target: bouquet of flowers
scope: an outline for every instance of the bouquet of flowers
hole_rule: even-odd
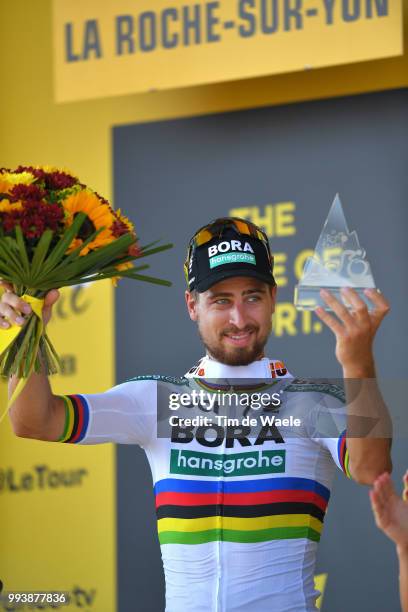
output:
[[[132,262],[169,248],[172,244],[158,245],[158,241],[143,247],[139,245],[133,224],[118,210],[113,210],[108,201],[82,183],[69,172],[47,167],[19,166],[16,170],[0,169],[0,278],[13,285],[15,293],[31,304],[33,311],[22,327],[14,325],[7,329],[0,330],[0,375],[6,377],[16,373],[20,379],[27,379],[33,371],[39,371],[42,363],[47,374],[56,373],[59,362],[57,354],[43,328],[41,313],[44,296],[49,290],[111,278],[115,286],[119,278],[124,277],[166,285],[171,282],[140,274],[148,265],[136,265]]]

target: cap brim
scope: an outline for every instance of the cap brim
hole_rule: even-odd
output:
[[[238,270],[234,270],[224,271],[214,274],[198,283],[194,288],[200,293],[207,291],[210,288],[217,283],[232,277],[248,277],[256,279],[274,286],[276,283],[273,276],[264,274],[255,270],[243,269]]]

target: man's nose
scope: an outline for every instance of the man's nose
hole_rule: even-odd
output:
[[[234,304],[231,308],[229,314],[229,322],[234,325],[239,329],[245,328],[247,322],[245,312],[244,306],[240,304]]]

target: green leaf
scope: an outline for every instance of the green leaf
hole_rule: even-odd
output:
[[[13,343],[1,354],[1,371],[2,375],[9,377],[12,372],[13,374],[12,368],[17,351],[18,347],[17,339],[15,339]]]
[[[21,227],[18,224],[15,228],[16,238],[16,243],[18,250],[19,258],[24,271],[25,275],[28,276],[30,267],[30,265],[26,249],[25,242]]]
[[[121,271],[117,269],[116,264],[113,266],[107,266],[101,270],[98,270],[97,275],[98,273],[98,277],[107,274],[108,274],[110,279],[112,274],[114,276],[119,276]],[[136,268],[129,268],[129,270],[146,270],[151,267],[147,264],[143,265],[145,266],[139,266]],[[127,270],[123,270],[124,272]]]
[[[99,281],[108,279],[116,276],[121,277],[126,277],[138,280],[141,280],[167,286],[171,286],[173,284],[169,281],[163,280],[151,277],[139,275],[137,272],[149,268],[147,264],[146,265],[120,272],[116,270],[106,273],[101,274],[97,273],[93,275],[83,275],[71,280],[66,280],[62,279],[59,283],[53,283],[49,285],[44,285],[41,289],[45,292],[53,288],[57,288]]]
[[[58,272],[64,268],[68,263],[70,263],[78,257],[80,257],[80,253],[82,250],[84,248],[95,239],[104,228],[99,228],[79,246],[66,256],[57,267],[54,268],[53,272]]]
[[[167,250],[173,247],[175,245],[171,243],[169,243],[155,248],[154,249],[150,249],[142,252],[142,254],[137,256],[135,259],[140,259],[143,257],[149,256],[162,251]]]
[[[34,253],[32,260],[31,267],[31,273],[33,284],[35,283],[35,279],[41,270],[41,267],[47,254],[51,241],[54,235],[53,231],[51,229],[47,229],[42,235],[39,242],[36,247]]]
[[[57,265],[65,254],[68,248],[80,229],[86,217],[86,213],[78,213],[69,229],[65,231],[63,235],[48,257],[45,261],[42,271],[42,275],[45,276]]]
[[[60,263],[55,266],[51,272],[51,274],[47,274],[47,280],[54,278],[58,279],[64,276],[64,272],[68,265],[80,257],[80,253],[82,249],[95,239],[98,234],[103,231],[103,227],[97,230],[78,247],[61,260]],[[40,273],[36,279],[36,283],[41,282],[42,276],[44,276]]]
[[[79,257],[69,265],[62,270],[63,278],[68,279],[84,275],[85,273],[98,272],[100,268],[109,264],[120,254],[127,251],[129,244],[129,240],[132,241],[132,237],[128,234],[122,236],[106,246],[96,250],[89,254],[83,257]],[[61,276],[57,274],[53,275],[47,277],[46,281],[60,281]]]
[[[7,268],[13,277],[13,282],[18,282],[16,283],[22,284],[21,267],[18,262],[16,263],[4,239],[0,239],[0,254],[3,259],[7,261]]]
[[[29,321],[25,324],[25,328],[23,332],[24,334],[21,344],[15,356],[14,361],[16,367],[19,368],[21,364],[25,362],[25,354],[31,337],[34,333],[35,325],[35,321],[36,315],[32,314]]]
[[[151,268],[148,264],[144,264],[146,265],[139,266],[136,268],[134,268],[127,270],[120,271],[114,266],[107,267],[97,273],[97,278],[98,280],[102,278],[111,278],[114,276],[119,276],[123,273],[121,272],[134,271],[140,271]]]
[[[0,242],[7,254],[8,259],[9,263],[12,262],[19,269],[21,269],[21,265],[17,255],[16,254],[16,247],[15,240],[8,236],[0,240]]]
[[[101,273],[110,272],[114,272],[117,265],[133,261],[136,262],[143,257],[141,256],[127,256],[120,258],[113,260],[115,261],[110,261],[102,268],[99,260],[95,268],[95,272]],[[167,244],[156,248],[144,253],[143,256],[151,255],[168,249],[172,247],[172,244]],[[143,266],[137,269],[144,269],[150,266]],[[116,275],[118,275],[118,271],[116,269]]]
[[[14,281],[14,277],[9,276],[6,272],[3,272],[0,268],[0,280],[5,281],[11,283]]]
[[[156,284],[164,286],[172,286],[172,282],[166,280],[148,276],[136,274],[137,273],[130,274],[122,273],[121,276],[130,278],[135,280],[139,280]]]
[[[59,356],[54,347],[47,334],[45,332],[44,335],[44,341],[49,352],[50,352],[51,358],[50,360],[52,364],[52,358],[55,360],[56,364],[61,371],[62,369],[62,364]]]
[[[40,329],[41,323],[39,319],[35,316],[34,317],[33,332],[30,333],[30,338],[27,353],[23,363],[24,371],[24,377],[29,377],[35,366],[35,362],[37,358],[38,351],[41,337]]]
[[[148,276],[138,274],[139,271],[149,268],[149,265],[140,266],[140,267],[122,271],[115,270],[114,272],[106,273],[97,277],[95,280],[101,280],[114,277],[116,276],[120,277],[129,278],[137,280],[141,280],[158,284],[167,286],[171,286],[173,284],[171,282],[166,280]]]
[[[160,240],[156,240],[143,246],[139,247],[141,251],[146,250],[150,248],[156,244],[157,244],[161,241]]]

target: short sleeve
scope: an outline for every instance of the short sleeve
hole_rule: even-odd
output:
[[[118,385],[103,393],[95,394],[77,394],[61,396],[64,402],[66,416],[64,432],[58,441],[63,443],[82,444],[97,444],[109,442],[124,444],[135,444],[146,447],[156,432],[157,398],[157,380],[135,380]]]
[[[324,386],[324,390],[316,394],[309,423],[310,427],[310,436],[317,443],[329,451],[336,465],[350,478],[349,461],[346,436],[347,414],[344,392],[342,388],[336,385],[328,384]]]

